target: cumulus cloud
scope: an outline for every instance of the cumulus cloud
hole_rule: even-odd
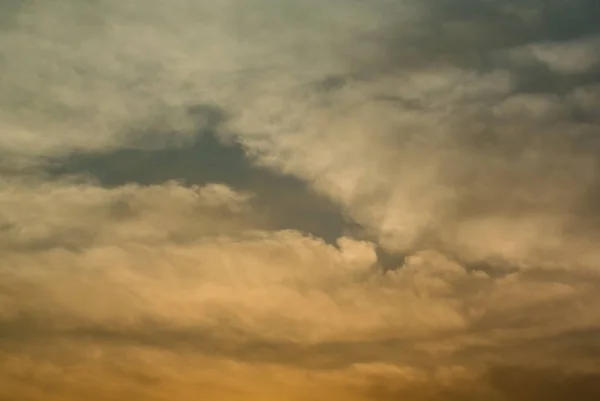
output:
[[[190,1],[32,1],[0,3],[0,355],[0,398],[10,400],[211,399],[485,400],[596,399],[599,349],[600,225],[598,45],[597,2],[582,0],[568,2],[451,0],[445,1]]]

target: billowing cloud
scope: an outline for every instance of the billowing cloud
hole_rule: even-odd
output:
[[[1,400],[184,400],[196,398],[250,400],[553,400],[598,398],[600,307],[600,222],[599,137],[600,76],[598,4],[591,0],[540,2],[536,0],[358,1],[115,1],[29,1],[0,3],[0,374]]]

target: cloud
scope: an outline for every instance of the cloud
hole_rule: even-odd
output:
[[[90,185],[38,184],[20,187],[12,183],[12,196],[3,202],[13,213],[4,241],[3,287],[8,289],[2,303],[3,326],[11,343],[20,339],[89,336],[97,341],[138,342],[169,349],[179,344],[206,352],[205,346],[193,344],[207,341],[216,350],[238,349],[258,343],[313,347],[319,344],[353,342],[357,353],[372,342],[392,340],[408,342],[407,350],[450,356],[480,345],[503,351],[502,345],[561,334],[598,325],[597,316],[580,306],[583,301],[594,311],[598,278],[592,273],[566,280],[517,272],[499,280],[477,270],[469,272],[463,266],[432,250],[411,255],[400,269],[385,272],[376,268],[374,244],[340,237],[337,248],[294,231],[261,231],[244,195],[219,185],[188,189],[171,182],[160,186],[101,189]],[[42,189],[47,195],[40,198],[31,192]],[[534,309],[540,321],[526,318]],[[538,355],[550,352],[543,346]],[[553,309],[541,312],[550,304]],[[74,246],[73,239],[83,241]]]
[[[380,386],[374,385],[371,391],[375,399],[394,400],[400,399],[429,400],[458,400],[463,401],[484,399],[499,400],[533,400],[537,399],[558,400],[567,399],[575,394],[585,400],[595,399],[600,393],[600,388],[597,384],[598,375],[584,372],[570,372],[553,369],[530,369],[517,366],[496,366],[483,373],[478,377],[471,377],[460,369],[452,368],[440,369],[437,373],[437,383],[431,387],[431,380],[424,383],[415,383],[407,388],[401,385],[396,386],[383,382]]]
[[[442,1],[189,1],[32,1],[0,4],[0,258],[0,395],[1,399],[221,399],[476,400],[597,399],[599,304],[598,114],[597,1],[536,1]]]
[[[563,74],[579,74],[584,73],[595,67],[598,62],[598,54],[599,41],[597,37],[593,37],[568,43],[547,43],[531,45],[523,49],[514,49],[514,57],[518,60],[525,63],[537,62],[545,65],[552,71]]]
[[[431,372],[382,364],[357,364],[347,368],[309,372],[303,370],[266,364],[259,365],[174,354],[141,348],[124,350],[120,348],[99,349],[84,343],[69,345],[68,356],[61,357],[45,347],[39,347],[27,357],[18,358],[4,352],[4,379],[1,394],[8,400],[17,399],[12,392],[24,378],[31,384],[23,394],[28,399],[70,399],[78,396],[93,400],[140,398],[154,400],[175,398],[183,400],[194,399],[200,394],[226,400],[233,399],[277,399],[283,397],[290,400],[343,398],[351,400],[400,399],[423,400],[533,400],[543,397],[550,400],[561,400],[575,394],[583,400],[595,400],[598,394],[597,374],[581,371],[567,371],[556,369],[534,369],[515,366],[498,366],[473,374],[455,366],[443,366]]]

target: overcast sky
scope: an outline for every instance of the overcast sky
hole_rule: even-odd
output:
[[[600,399],[600,23],[600,1],[591,0],[0,0],[0,400],[5,401],[389,401],[590,401]]]

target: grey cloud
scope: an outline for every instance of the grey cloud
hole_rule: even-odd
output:
[[[449,0],[440,2],[410,2],[418,11],[415,18],[418,22],[410,24],[402,19],[402,9],[383,18],[384,23],[372,35],[363,37],[358,43],[365,43],[370,52],[362,53],[357,50],[352,60],[356,79],[372,79],[383,74],[406,73],[420,69],[453,66],[463,69],[484,72],[502,69],[512,71],[516,92],[535,93],[565,93],[578,86],[598,82],[600,70],[594,60],[598,52],[594,39],[600,31],[596,23],[600,10],[596,1],[590,0],[541,2],[536,0],[526,1],[506,1]],[[571,65],[564,67],[549,62],[550,58]],[[565,75],[566,67],[571,73]]]
[[[584,219],[596,219],[593,209],[584,210],[579,204],[595,186],[594,172],[597,164],[598,126],[592,113],[572,97],[575,92],[593,92],[598,72],[592,69],[576,76],[568,76],[543,65],[526,68],[498,56],[524,46],[542,46],[546,40],[554,41],[557,50],[585,40],[598,31],[591,16],[597,14],[597,5],[589,2],[555,2],[542,9],[539,2],[472,2],[450,1],[418,6],[417,24],[402,23],[398,13],[392,13],[372,36],[365,36],[358,40],[354,54],[349,47],[349,66],[355,71],[343,79],[336,75],[336,95],[328,94],[330,102],[340,101],[352,91],[348,87],[364,88],[363,102],[375,102],[380,99],[396,99],[397,112],[418,121],[406,126],[390,121],[386,125],[355,128],[371,132],[390,131],[383,141],[375,134],[370,145],[378,149],[371,154],[366,151],[364,158],[376,165],[371,173],[366,166],[361,173],[365,176],[389,173],[390,181],[394,181],[392,170],[412,167],[415,176],[430,168],[443,170],[439,177],[422,176],[433,181],[423,189],[406,188],[406,193],[423,191],[423,198],[441,197],[441,201],[431,209],[442,210],[427,226],[435,237],[436,226],[458,223],[473,217],[506,215],[508,220],[533,213],[545,213],[554,217],[585,213]],[[364,186],[368,195],[358,194],[350,207],[361,223],[367,223],[357,216],[364,213],[369,220],[392,198],[387,188],[367,189],[371,184],[366,178],[364,184],[357,184],[359,193]],[[405,95],[415,95],[407,86],[412,76],[420,74],[422,69],[435,69],[428,81],[447,78],[448,86],[440,85],[439,93],[420,83],[415,86],[416,100]],[[497,83],[488,72],[503,71],[510,79],[505,89],[492,89]],[[329,166],[320,170],[298,172],[311,178],[327,174],[336,167]],[[328,132],[323,142],[348,141],[349,134],[338,135]],[[335,109],[330,114],[336,118],[353,117],[352,113]],[[363,204],[373,204],[373,198],[382,203],[371,212],[365,212]],[[450,187],[450,201],[436,191],[437,187]],[[321,186],[332,188],[342,179],[338,177]],[[308,166],[312,156],[299,156]],[[284,168],[293,169],[292,164],[283,159]],[[372,83],[378,80],[388,83],[379,87]],[[419,122],[420,117],[429,118],[429,124]],[[280,151],[275,144],[272,159]],[[387,163],[387,155],[397,163]],[[451,92],[457,96],[445,98]]]
[[[414,350],[407,342],[399,340],[354,342],[326,342],[311,344],[255,338],[233,326],[228,326],[226,321],[218,327],[172,327],[166,322],[148,320],[139,322],[132,328],[119,330],[111,327],[91,325],[71,328],[52,327],[52,321],[41,321],[35,317],[20,316],[0,323],[0,340],[3,345],[10,348],[19,348],[46,342],[77,341],[88,341],[99,346],[146,347],[178,353],[196,353],[218,358],[230,358],[251,363],[270,363],[307,369],[337,369],[347,367],[356,363],[408,363],[420,365],[428,355],[422,351]]]
[[[595,373],[573,373],[550,369],[535,369],[503,367],[498,367],[490,371],[488,375],[490,383],[507,399],[528,401],[542,398],[549,400],[562,400],[574,397],[583,400],[590,400],[597,399],[600,395],[599,375]]]
[[[516,58],[521,57],[523,63],[533,63],[537,62],[545,65],[552,71],[561,74],[581,74],[595,67],[599,63],[600,41],[596,36],[579,41],[569,42],[563,44],[549,43],[541,43],[522,50],[524,54],[515,54]]]
[[[541,399],[553,401],[570,399],[575,397],[582,400],[596,400],[600,394],[599,375],[595,372],[581,372],[564,370],[553,368],[534,368],[522,366],[500,366],[492,367],[478,377],[459,380],[449,383],[440,382],[435,384],[428,383],[421,386],[416,385],[405,388],[383,381],[374,385],[368,394],[372,399],[385,400],[394,400],[409,399],[417,401],[426,400],[474,401],[484,400],[505,401],[533,401]]]
[[[20,1],[22,0],[3,0],[0,6],[0,30],[3,30],[13,28],[15,20],[16,20],[21,12],[29,5],[30,1],[28,0]]]
[[[191,109],[199,121],[197,134],[191,143],[167,145],[163,144],[157,148],[143,149],[155,137],[159,140],[170,136],[160,133],[142,133],[139,141],[133,142],[133,146],[116,149],[111,151],[90,153],[72,153],[65,157],[50,159],[40,167],[38,174],[45,174],[51,179],[73,176],[85,176],[103,186],[111,188],[128,184],[153,185],[175,180],[186,186],[220,183],[255,195],[251,202],[255,211],[265,215],[270,222],[269,226],[274,229],[295,229],[324,239],[334,245],[336,238],[353,233],[360,236],[361,227],[347,219],[331,201],[311,189],[308,184],[291,175],[287,175],[256,166],[240,144],[227,139],[233,135],[227,132],[225,125],[228,115],[215,106],[198,106]]]
[[[416,12],[417,23],[406,22],[402,19],[405,8],[401,7],[382,18],[383,24],[371,34],[363,37],[364,41],[374,43],[369,49],[382,49],[374,58],[361,60],[357,57],[357,65],[372,66],[374,74],[397,69],[403,71],[430,66],[453,64],[463,68],[483,71],[494,68],[494,54],[498,51],[546,41],[560,42],[578,40],[599,32],[595,19],[600,11],[596,2],[585,0],[567,2],[561,1],[541,2],[536,0],[526,1],[507,1],[447,0],[431,2],[396,2],[402,5],[409,3]]]
[[[203,398],[318,399],[334,388],[340,399],[515,400],[597,398],[599,216],[599,68],[595,53],[600,7],[595,0],[291,1],[74,1],[13,3],[2,17],[0,99],[0,356],[8,362],[0,371],[0,398],[43,399],[50,387],[58,399],[188,399],[202,393]]]

